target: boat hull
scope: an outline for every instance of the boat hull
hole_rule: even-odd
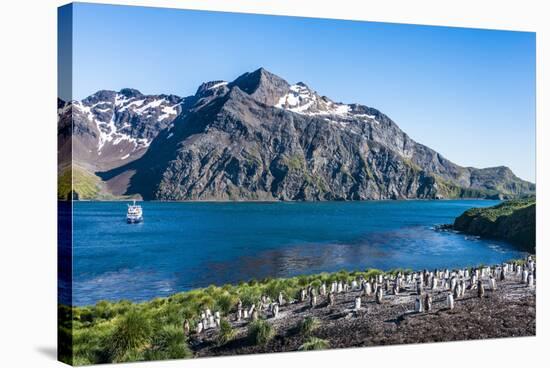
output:
[[[127,222],[128,224],[132,224],[139,223],[143,221],[143,218],[139,217],[141,218],[127,218]]]

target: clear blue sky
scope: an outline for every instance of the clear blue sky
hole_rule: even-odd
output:
[[[355,102],[378,108],[389,116],[414,139],[436,150],[452,161],[464,166],[487,167],[501,165],[509,166],[518,176],[531,181],[535,181],[535,33],[498,31],[287,17],[104,5],[78,4],[74,9],[73,98],[80,99],[101,89],[119,90],[124,87],[132,87],[148,94],[170,93],[185,96],[193,94],[201,82],[218,79],[232,80],[241,74],[262,66],[292,83],[303,81],[321,94],[342,102]]]

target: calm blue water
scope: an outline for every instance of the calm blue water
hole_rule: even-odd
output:
[[[126,202],[78,202],[74,203],[73,260],[73,305],[93,304],[102,299],[141,301],[193,288],[217,284],[232,283],[253,278],[278,277],[326,271],[350,270],[370,268],[389,269],[399,267],[418,269],[440,267],[454,267],[496,263],[523,255],[507,244],[495,241],[478,240],[458,234],[433,231],[433,225],[451,222],[467,208],[494,205],[496,201],[461,200],[457,201],[380,201],[358,202],[282,203],[188,203],[143,202],[145,222],[130,225],[125,222]]]

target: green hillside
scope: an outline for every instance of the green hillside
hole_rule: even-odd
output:
[[[534,196],[530,198],[507,201],[495,206],[486,208],[473,208],[465,212],[460,216],[456,218],[453,227],[456,230],[464,232],[468,234],[477,235],[485,237],[505,240],[517,245],[523,249],[530,252],[535,253],[536,229],[536,200]]]
[[[58,199],[68,199],[72,188],[78,196],[78,199],[93,199],[97,198],[101,190],[101,179],[95,175],[77,166],[72,166],[72,184],[71,181],[71,167],[65,169],[59,177],[58,180]]]

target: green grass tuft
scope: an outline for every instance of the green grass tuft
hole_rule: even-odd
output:
[[[274,336],[274,332],[273,328],[267,321],[263,320],[258,320],[251,323],[248,328],[248,337],[251,343],[255,345],[266,345]]]
[[[219,346],[223,345],[234,339],[235,335],[235,331],[227,320],[223,319],[220,322],[220,329],[217,338],[217,342]]]
[[[311,336],[319,326],[321,324],[320,323],[316,318],[309,316],[305,318],[299,323],[298,329],[299,333],[303,336]]]
[[[151,336],[151,329],[148,318],[136,308],[132,308],[127,314],[117,321],[114,332],[110,337],[108,342],[111,361],[116,362],[120,362],[141,360],[140,352],[145,348]]]
[[[330,343],[326,340],[315,337],[311,337],[307,339],[305,343],[300,346],[299,349],[301,351],[324,350],[330,348]]]
[[[189,347],[182,328],[175,325],[168,325],[161,328],[152,338],[150,347],[145,351],[145,360],[179,359],[192,358],[193,354]]]

